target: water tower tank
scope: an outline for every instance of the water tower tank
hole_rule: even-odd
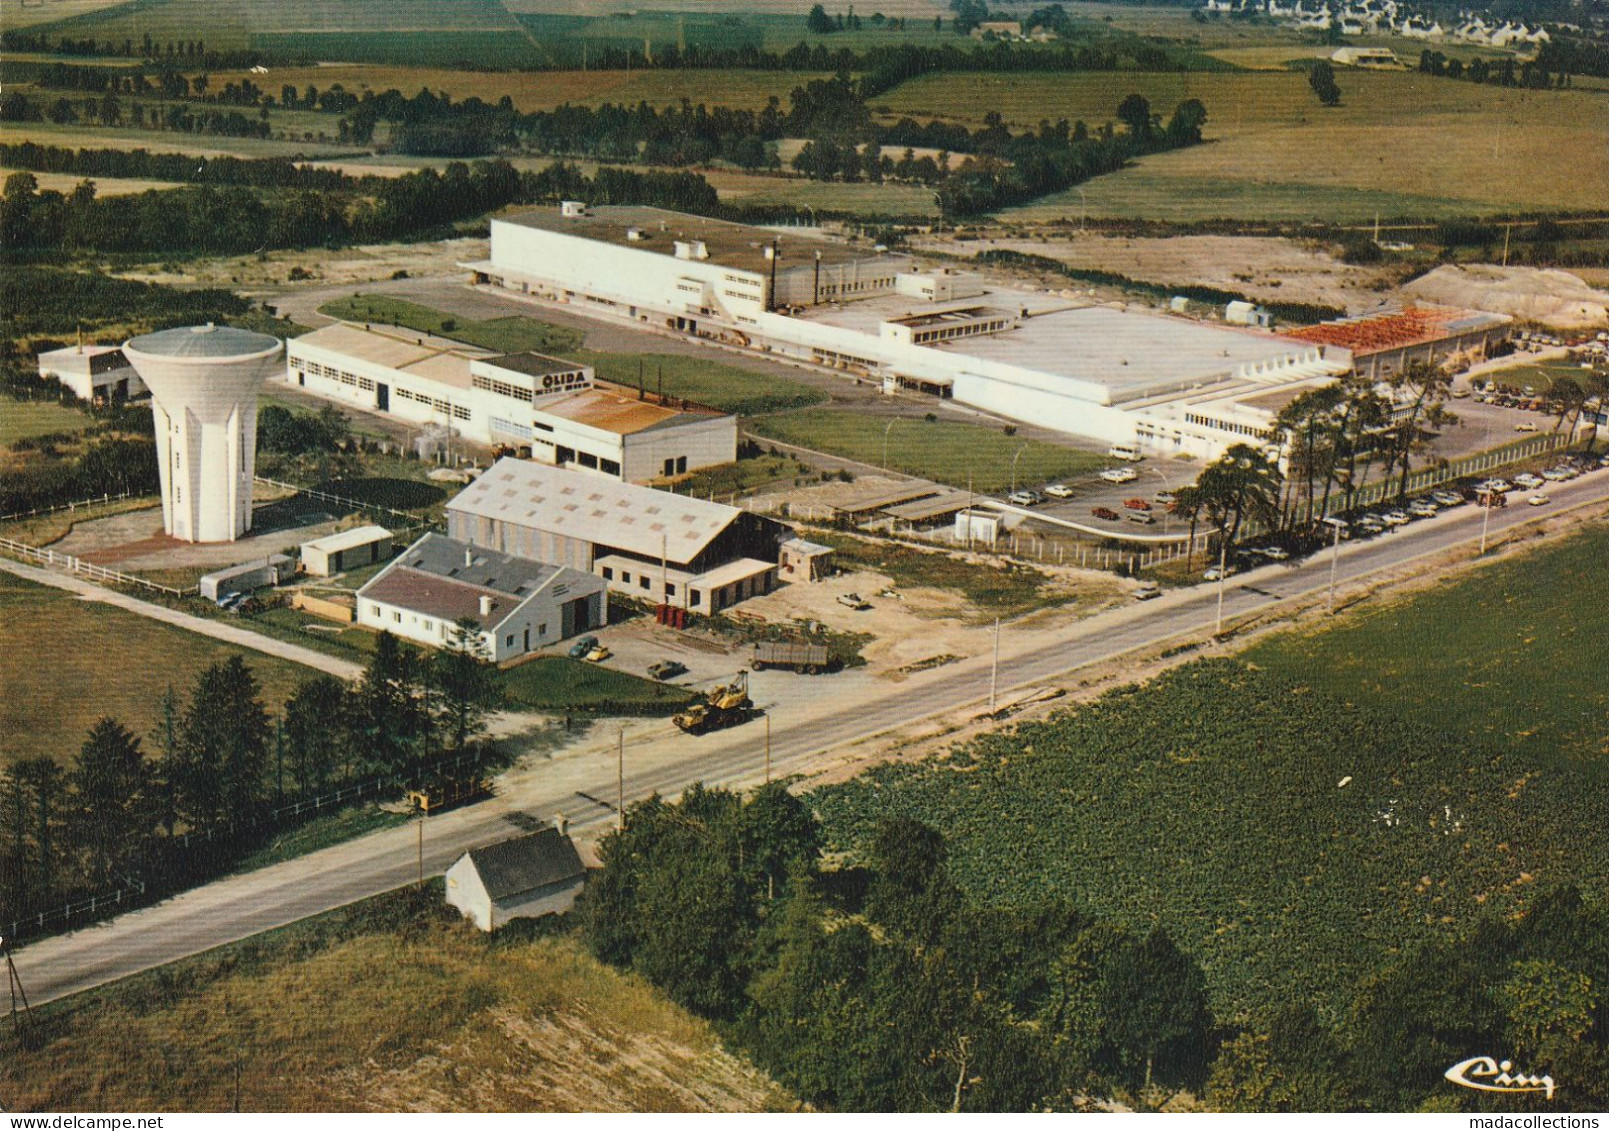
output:
[[[210,325],[163,330],[125,342],[123,353],[152,393],[165,529],[173,537],[194,542],[234,541],[251,527],[258,393],[263,382],[278,366],[283,344],[275,337],[244,330]]]

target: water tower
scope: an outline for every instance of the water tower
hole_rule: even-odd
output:
[[[251,526],[258,393],[263,382],[278,366],[283,344],[274,336],[212,324],[171,329],[131,339],[122,351],[152,394],[165,532],[176,538],[193,542],[234,541]]]

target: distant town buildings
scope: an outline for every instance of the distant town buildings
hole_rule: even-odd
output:
[[[1347,0],[1335,3],[1300,0],[1289,4],[1279,0],[1205,0],[1202,11],[1218,13],[1252,12],[1277,19],[1291,27],[1327,31],[1333,28],[1348,36],[1398,36],[1409,39],[1514,49],[1535,47],[1551,38],[1542,26],[1533,27],[1507,20],[1498,21],[1485,12],[1461,11],[1454,20],[1445,25],[1440,20],[1411,12],[1396,0]]]

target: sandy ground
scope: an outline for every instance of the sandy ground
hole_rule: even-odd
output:
[[[392,279],[400,270],[411,276],[462,274],[457,264],[486,258],[489,254],[488,240],[466,238],[413,244],[362,245],[338,250],[277,251],[263,254],[188,261],[181,268],[170,271],[160,269],[128,272],[122,277],[180,286],[231,286],[247,293],[285,286],[293,269],[302,268],[307,284],[346,285]]]
[[[226,566],[261,558],[339,530],[343,521],[327,512],[299,510],[289,513],[272,503],[257,506],[255,532],[229,543],[188,543],[164,535],[161,509],[152,508],[79,523],[51,548],[97,564],[126,571]]]
[[[917,245],[931,250],[971,256],[993,247],[1053,258],[1076,267],[1109,271],[1147,282],[1206,285],[1244,293],[1264,301],[1293,301],[1358,309],[1380,304],[1383,290],[1394,285],[1392,274],[1379,268],[1350,266],[1334,258],[1326,249],[1298,241],[1273,237],[1181,236],[1166,238],[1134,238],[1083,233],[1064,239],[990,239],[962,242],[927,239]]]
[[[1609,326],[1609,290],[1598,289],[1578,275],[1564,270],[1486,265],[1456,266],[1448,265],[1436,268],[1403,288],[1406,295],[1426,301],[1468,307],[1502,314],[1560,329]]]

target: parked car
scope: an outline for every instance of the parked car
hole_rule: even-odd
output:
[[[1464,498],[1455,492],[1446,490],[1438,490],[1429,497],[1441,507],[1446,508],[1456,507],[1464,503]]]
[[[1542,479],[1552,482],[1562,482],[1573,478],[1579,473],[1573,468],[1561,466],[1556,466],[1542,471]]]
[[[1239,572],[1236,566],[1230,564],[1221,568],[1216,565],[1210,567],[1203,572],[1203,580],[1209,582],[1221,581]]]
[[[1529,505],[1534,507],[1548,504],[1551,500],[1546,494],[1538,492],[1533,494],[1528,497],[1527,501]]]
[[[1137,511],[1149,511],[1152,509],[1150,503],[1143,499],[1135,497],[1124,501],[1123,506],[1127,509]]]
[[[1265,558],[1271,561],[1287,561],[1290,556],[1289,552],[1280,546],[1265,546],[1251,549],[1251,553]]]
[[[1544,480],[1536,475],[1529,472],[1523,472],[1514,476],[1514,483],[1525,489],[1532,490],[1539,488],[1543,485]]]
[[[1092,507],[1092,512],[1093,517],[1107,521],[1120,521],[1120,514],[1107,507],[1101,506]]]
[[[872,608],[871,603],[863,598],[857,593],[850,592],[841,595],[836,598],[838,603],[856,611],[864,611]]]
[[[588,634],[578,639],[568,650],[569,657],[573,659],[583,659],[599,645],[596,637]]]
[[[1537,424],[1532,421],[1521,421],[1514,426],[1514,431],[1527,433],[1536,432],[1538,428]]]
[[[1156,523],[1154,516],[1147,511],[1129,511],[1126,516],[1128,520],[1135,523],[1148,525]]]
[[[1410,516],[1420,518],[1434,517],[1439,509],[1434,502],[1427,499],[1419,499],[1410,503],[1407,509]]]
[[[1499,478],[1492,478],[1478,483],[1475,489],[1479,492],[1505,493],[1513,489],[1513,485],[1506,480]]]
[[[687,673],[688,669],[686,665],[678,661],[672,660],[663,660],[650,665],[647,669],[648,674],[653,678],[660,681],[666,681]]]
[[[1045,494],[1050,497],[1060,499],[1070,498],[1074,493],[1074,489],[1065,484],[1057,483],[1048,485],[1045,489]]]
[[[1011,493],[1008,497],[1008,502],[1018,506],[1032,506],[1040,501],[1040,496],[1035,492],[1027,490],[1018,490]]]
[[[1171,507],[1176,501],[1176,497],[1172,492],[1164,490],[1156,493],[1153,497],[1154,502]]]
[[[1138,479],[1138,472],[1132,468],[1109,468],[1100,472],[1100,479],[1116,484],[1124,484]]]
[[[1133,596],[1137,600],[1147,600],[1156,598],[1161,595],[1161,587],[1155,582],[1148,581],[1140,584],[1134,592]]]
[[[611,650],[606,646],[600,643],[594,646],[584,657],[587,662],[594,663],[600,663],[611,658],[613,654]]]

